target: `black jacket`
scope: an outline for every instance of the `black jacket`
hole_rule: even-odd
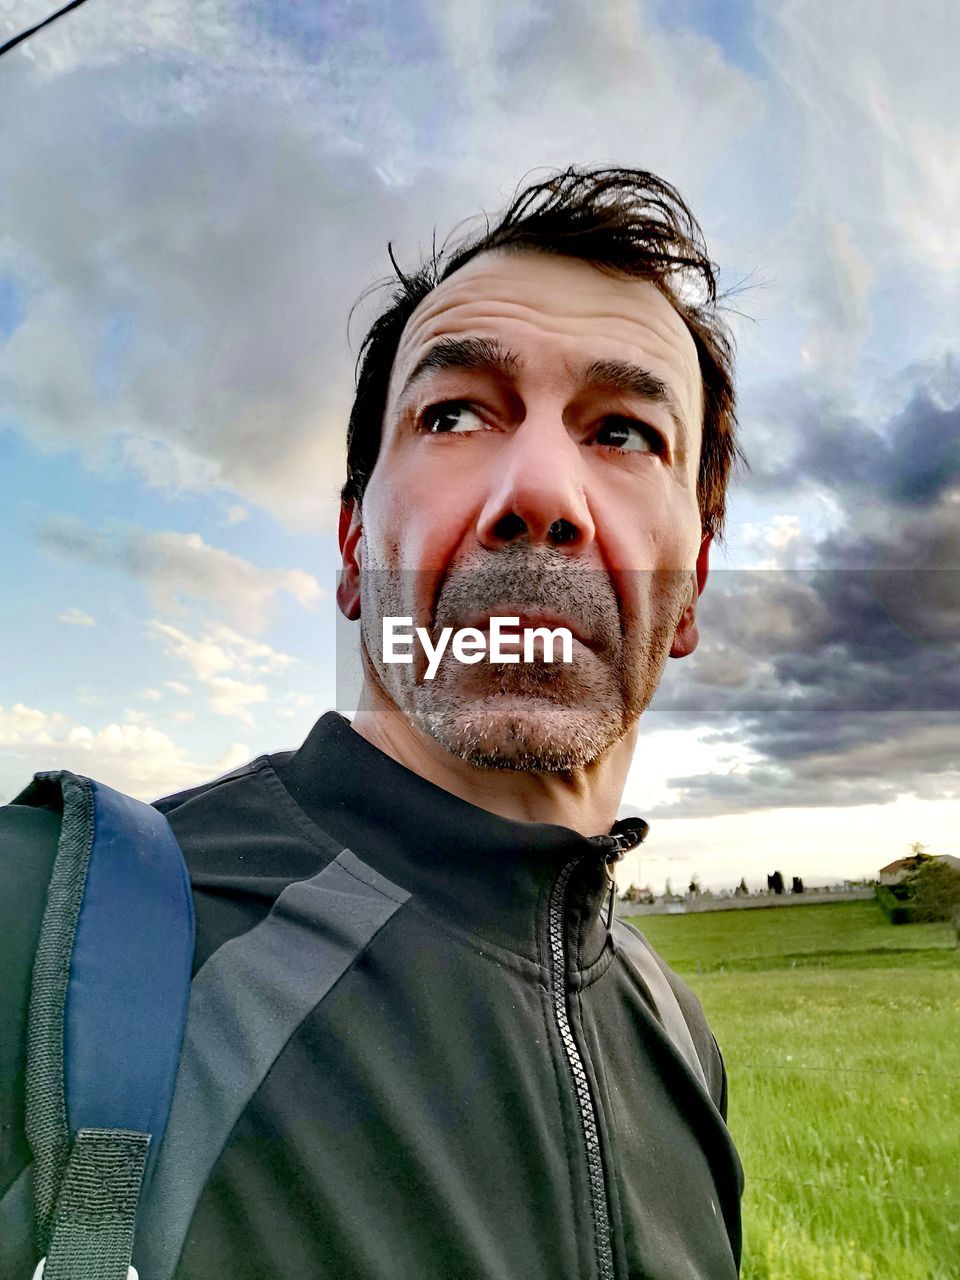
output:
[[[681,1005],[703,1072],[693,1070],[659,1021],[650,988],[626,953],[622,924],[607,931],[604,843],[558,826],[507,821],[462,801],[404,769],[359,737],[342,717],[328,712],[299,751],[261,758],[213,783],[158,802],[180,841],[191,871],[198,922],[193,1004],[202,1033],[178,1096],[155,1187],[146,1194],[133,1258],[143,1280],[377,1280],[457,1276],[477,1280],[730,1280],[739,1270],[742,1173],[724,1121],[727,1085],[719,1052],[696,998],[662,962],[657,962]],[[0,1034],[0,1194],[30,1161],[22,1129],[23,1035],[29,967],[56,830],[52,815],[13,805],[0,812],[0,891],[19,895],[16,923],[0,943],[4,994]],[[172,1203],[183,1224],[179,1234],[158,1229]]]

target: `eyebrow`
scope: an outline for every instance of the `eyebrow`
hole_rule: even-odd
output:
[[[503,346],[497,339],[471,337],[462,339],[443,337],[421,357],[407,378],[399,397],[402,402],[418,383],[434,372],[453,370],[491,372],[509,380],[523,368],[523,362],[517,354]],[[591,387],[633,396],[666,408],[679,431],[685,438],[687,425],[674,393],[664,380],[652,372],[629,361],[605,359],[595,361],[583,367],[566,363],[565,368],[579,381]]]
[[[587,366],[580,375],[583,382],[592,387],[614,391],[661,405],[667,410],[681,434],[685,435],[687,426],[680,407],[672,390],[662,378],[648,370],[629,361],[613,360],[598,360]]]
[[[461,339],[442,338],[421,357],[404,384],[399,399],[404,399],[420,381],[433,372],[451,370],[484,371],[497,373],[503,377],[510,378],[523,366],[517,355],[504,347],[498,340],[474,337]]]

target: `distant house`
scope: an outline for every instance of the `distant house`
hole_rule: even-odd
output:
[[[881,885],[892,885],[900,883],[906,875],[916,870],[924,863],[932,860],[932,856],[925,853],[917,853],[894,861],[879,870],[879,877]]]
[[[631,884],[622,897],[621,899],[631,903],[646,904],[653,904],[655,901],[655,897],[651,889],[647,886],[638,886]]]
[[[906,876],[928,862],[943,862],[956,871],[960,871],[960,858],[950,855],[932,855],[924,853],[919,853],[899,859],[880,869],[879,876],[881,885],[892,885],[900,883]]]

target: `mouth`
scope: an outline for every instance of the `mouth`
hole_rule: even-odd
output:
[[[526,610],[508,605],[502,605],[493,610],[472,615],[460,625],[478,630],[489,638],[490,622],[491,617],[519,619],[516,629],[522,637],[524,631],[536,628],[545,628],[552,631],[563,628],[569,631],[573,639],[586,647],[590,647],[590,642],[580,627],[570,619],[559,613],[548,610]]]

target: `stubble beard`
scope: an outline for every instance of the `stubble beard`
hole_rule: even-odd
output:
[[[680,589],[687,578],[665,582],[652,573],[644,623],[622,627],[615,593],[607,575],[595,570],[572,570],[566,558],[536,558],[504,551],[447,580],[441,591],[432,632],[434,640],[445,619],[463,618],[478,608],[493,608],[499,600],[522,601],[524,609],[552,608],[577,621],[590,639],[589,649],[575,643],[572,664],[537,659],[531,663],[462,665],[447,650],[432,681],[415,666],[372,662],[371,653],[379,653],[380,635],[371,636],[364,620],[371,618],[379,629],[383,616],[416,616],[403,574],[378,572],[361,613],[366,670],[411,723],[457,757],[477,768],[546,773],[567,773],[590,766],[623,739],[645,710],[657,688],[684,603]]]

